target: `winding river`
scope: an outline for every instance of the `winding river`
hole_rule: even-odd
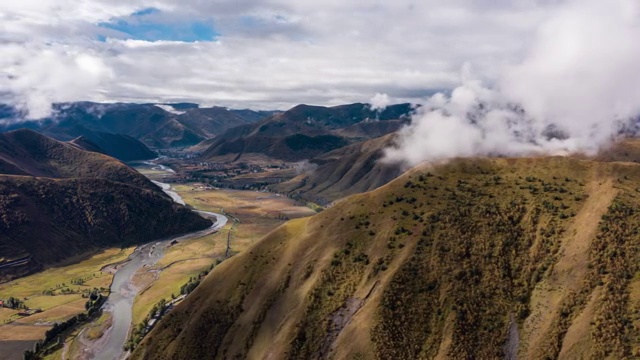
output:
[[[103,309],[112,314],[112,325],[100,339],[87,346],[83,355],[90,359],[103,360],[121,360],[127,355],[122,348],[125,343],[132,324],[132,311],[134,299],[141,289],[136,288],[132,283],[134,275],[139,269],[145,266],[151,266],[161,259],[166,248],[173,240],[183,241],[209,234],[223,227],[228,220],[224,215],[210,212],[196,211],[201,215],[216,221],[210,228],[178,237],[173,237],[141,245],[131,254],[127,262],[119,266],[116,270],[110,290],[111,290]],[[184,201],[176,192],[172,191],[169,184],[153,181],[158,186],[177,203],[184,205]]]

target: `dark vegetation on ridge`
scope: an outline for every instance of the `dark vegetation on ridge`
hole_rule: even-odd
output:
[[[0,281],[23,275],[55,263],[105,247],[126,246],[149,241],[160,237],[202,229],[211,225],[209,221],[176,204],[156,186],[142,175],[115,159],[100,153],[81,150],[74,144],[63,143],[46,137],[30,130],[17,130],[0,135],[0,192]]]
[[[254,247],[218,265],[194,292],[155,327],[133,354],[132,359],[184,359],[203,358],[368,359],[459,358],[501,359],[515,355],[524,359],[589,358],[630,358],[640,355],[640,245],[639,166],[627,163],[610,163],[556,157],[527,159],[481,159],[459,160],[440,166],[413,170],[375,191],[347,198],[314,217],[290,221],[261,240]]]

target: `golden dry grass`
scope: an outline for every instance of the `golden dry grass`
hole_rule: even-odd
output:
[[[299,206],[292,200],[280,195],[255,191],[229,190],[220,189],[218,190],[200,190],[195,187],[200,184],[189,184],[185,185],[178,185],[173,188],[184,198],[185,202],[201,210],[218,211],[222,208],[226,212],[231,214],[241,220],[245,217],[277,218],[282,215],[288,216],[290,218],[297,218],[312,215],[316,213],[303,206]]]
[[[545,346],[548,341],[566,342],[567,349],[559,349],[551,358],[581,354],[588,345],[580,341],[599,335],[599,347],[614,343],[610,337],[619,318],[608,319],[609,304],[625,304],[610,295],[607,303],[589,289],[585,305],[574,304],[568,317],[554,308],[568,293],[585,289],[582,279],[590,278],[596,265],[592,257],[628,253],[630,246],[617,253],[614,246],[595,251],[592,245],[607,227],[624,229],[624,215],[635,209],[617,205],[610,208],[613,199],[637,199],[640,167],[624,164],[604,164],[565,158],[539,158],[535,159],[500,159],[452,162],[444,166],[412,171],[395,181],[371,193],[351,197],[310,219],[289,222],[263,238],[253,247],[217,267],[198,289],[164,319],[134,354],[133,358],[185,358],[217,353],[217,358],[312,358],[359,359],[390,358],[405,350],[431,358],[465,358],[464,354],[480,353],[482,358],[499,358],[506,341],[503,337],[515,313],[520,329],[527,318],[527,331],[538,327],[547,341],[539,342],[522,333],[520,345]],[[329,345],[335,346],[329,353],[321,351],[333,315],[348,299],[362,299],[376,282],[378,287]],[[570,319],[568,332],[548,331],[531,319],[538,314],[536,296],[544,297],[549,303],[547,316]],[[620,233],[629,246],[635,238],[628,236],[638,224],[631,222],[629,232],[609,232],[607,236]],[[627,288],[634,303],[639,297],[640,285]],[[594,317],[609,327],[605,333],[592,324]],[[525,351],[522,358],[543,358]],[[385,266],[379,271],[375,268],[381,259]],[[599,227],[607,213],[609,223]],[[369,256],[362,262],[361,254]]]
[[[170,299],[172,294],[179,295],[181,286],[189,281],[189,277],[197,276],[200,272],[208,269],[214,260],[207,258],[201,259],[188,259],[175,263],[162,271],[156,281],[147,289],[136,297],[133,310],[133,324],[141,323],[154,305],[161,299]]]
[[[133,323],[137,324],[143,320],[154,305],[162,298],[169,299],[172,294],[179,295],[181,286],[188,282],[190,277],[195,276],[204,270],[208,270],[218,256],[224,254],[226,247],[226,234],[231,225],[229,225],[219,232],[202,237],[181,242],[166,249],[163,258],[152,269],[142,268],[135,277],[146,277],[148,281],[143,284],[136,284],[145,290],[135,299],[133,311]]]
[[[113,276],[107,273],[103,273],[99,270],[105,265],[125,260],[132,252],[133,248],[123,250],[117,249],[107,249],[84,260],[77,263],[66,266],[48,269],[42,272],[25,277],[6,283],[0,284],[0,298],[7,298],[11,296],[19,298],[29,298],[25,301],[25,305],[36,308],[30,304],[35,301],[35,298],[41,296],[44,290],[52,290],[59,289],[64,283],[66,288],[81,291],[87,288],[89,285],[72,285],[71,280],[82,278],[87,280],[87,284],[99,287],[105,287],[109,285]],[[44,305],[39,302],[38,305]],[[45,309],[46,307],[39,306]]]
[[[25,325],[11,324],[0,326],[0,341],[7,341],[30,340],[39,340],[43,338],[45,333],[50,328],[47,326]]]
[[[531,301],[532,313],[524,324],[522,337],[524,343],[528,345],[524,352],[526,358],[535,358],[541,349],[560,307],[567,295],[579,289],[587,272],[588,257],[591,240],[596,233],[600,219],[607,211],[609,206],[617,194],[617,189],[614,188],[612,179],[594,179],[585,187],[588,197],[581,211],[577,213],[574,221],[569,228],[561,246],[560,258],[554,267],[550,277],[538,285],[533,292]]]
[[[52,322],[63,321],[75,315],[85,311],[85,304],[87,300],[82,298],[78,295],[75,299],[67,302],[51,308],[40,313],[25,317],[15,321],[16,324],[35,324],[45,322]]]
[[[93,322],[87,327],[86,334],[86,338],[90,340],[96,340],[103,336],[106,330],[111,326],[112,322],[112,317],[111,313],[107,312],[103,312],[99,318]]]
[[[591,321],[594,317],[594,315],[601,291],[602,290],[598,287],[591,294],[586,306],[576,318],[568,329],[563,341],[561,350],[559,354],[559,359],[585,359],[590,358],[591,345],[589,340],[590,334]]]
[[[241,251],[252,245],[266,234],[283,223],[285,218],[291,219],[315,215],[314,211],[305,206],[296,205],[295,201],[279,195],[254,191],[230,190],[219,189],[215,190],[201,190],[196,187],[200,184],[175,185],[174,189],[182,196],[186,203],[191,205],[200,210],[219,212],[223,212],[232,216],[240,221],[233,230],[232,239],[232,250]]]
[[[1,309],[0,307],[0,324],[4,323],[10,320],[17,318],[16,311],[12,309],[2,307]]]
[[[113,275],[99,270],[106,265],[125,260],[134,249],[130,248],[125,250],[115,249],[108,249],[103,251],[75,264],[54,268],[0,285],[0,298],[5,299],[11,296],[22,299],[29,308],[43,310],[43,312],[24,317],[17,315],[18,311],[4,308],[0,309],[0,338],[15,340],[23,340],[40,339],[51,326],[32,326],[32,324],[65,320],[84,311],[86,299],[82,298],[80,293],[50,296],[42,293],[46,290],[52,290],[58,295],[64,282],[66,288],[80,292],[84,290],[103,287],[108,289]],[[81,278],[86,280],[85,285],[72,285],[71,280]],[[12,320],[16,323],[5,323]]]
[[[162,298],[169,299],[172,294],[179,295],[181,286],[200,273],[209,269],[214,262],[225,254],[228,232],[232,231],[232,241],[231,245],[233,252],[242,252],[285,221],[283,217],[292,218],[308,216],[316,213],[305,206],[297,206],[293,200],[272,194],[253,191],[229,190],[203,190],[199,188],[200,184],[173,185],[173,189],[182,196],[185,202],[199,210],[218,212],[223,212],[230,215],[228,224],[217,233],[181,242],[166,249],[163,258],[151,269],[141,270],[155,274],[158,269],[162,270],[153,283],[137,297],[134,303],[133,318],[134,325],[141,322],[156,303]],[[240,221],[234,225],[233,218]]]

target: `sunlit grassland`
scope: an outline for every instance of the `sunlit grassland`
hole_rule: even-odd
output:
[[[287,218],[308,216],[316,213],[307,207],[295,205],[293,200],[272,194],[252,191],[224,190],[202,190],[197,188],[198,184],[186,184],[184,185],[172,185],[174,191],[183,197],[184,201],[198,210],[222,212],[230,218],[227,225],[216,233],[199,238],[181,242],[166,249],[163,258],[151,269],[144,269],[140,271],[154,271],[162,269],[156,281],[136,298],[134,304],[133,323],[138,323],[143,320],[153,306],[162,298],[170,299],[172,294],[176,296],[180,295],[180,289],[189,279],[210,268],[217,259],[225,255],[229,231],[231,231],[231,252],[242,252],[272,230],[285,222]]]
[[[216,233],[178,243],[167,248],[161,260],[151,269],[142,269],[138,272],[155,272],[162,269],[156,280],[135,299],[133,311],[133,320],[134,324],[141,322],[156,303],[162,298],[169,299],[172,295],[179,296],[181,286],[188,282],[190,278],[207,269],[214,263],[217,257],[223,256],[226,248],[226,235],[231,226],[230,224]]]
[[[179,193],[187,203],[200,210],[220,212],[230,215],[230,223],[236,218],[240,222],[232,229],[232,241],[231,246],[233,251],[242,251],[254,243],[266,234],[289,219],[312,216],[316,212],[305,206],[296,205],[295,201],[279,195],[254,191],[228,190],[224,189],[204,190],[197,188],[198,184],[174,185],[175,191]]]
[[[81,294],[94,288],[102,288],[107,289],[110,285],[113,275],[107,272],[99,271],[106,265],[123,261],[131,254],[133,248],[127,249],[107,249],[75,264],[50,269],[0,285],[0,299],[14,297],[24,301],[25,305],[31,309],[41,309],[43,312],[24,317],[18,315],[19,311],[5,308],[0,309],[0,337],[4,339],[15,339],[16,337],[34,339],[39,339],[49,326],[28,327],[24,325],[46,322],[61,321],[84,311],[84,305],[86,301]],[[17,324],[22,330],[18,332],[14,331]],[[6,324],[15,320],[15,325]],[[30,334],[25,335],[25,331],[31,330]]]

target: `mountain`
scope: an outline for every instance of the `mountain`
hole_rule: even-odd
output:
[[[368,104],[357,103],[346,105],[330,107],[299,105],[285,112],[268,117],[256,123],[232,128],[215,138],[207,150],[203,152],[202,157],[208,159],[230,154],[260,153],[276,159],[288,161],[296,161],[313,158],[330,151],[360,141],[394,132],[410,121],[409,116],[413,110],[410,104],[391,105],[382,111],[373,111]]]
[[[178,121],[190,128],[197,129],[207,138],[212,138],[222,133],[232,127],[253,123],[273,114],[279,112],[267,111],[237,110],[233,110],[223,107],[212,107],[208,108],[197,108],[186,111],[178,116]]]
[[[94,152],[82,151],[75,146],[52,139],[31,130],[23,129],[0,134],[0,162],[8,169],[1,173],[8,175],[26,175],[38,177],[61,178],[100,178],[116,182],[124,183],[151,190],[158,189],[146,177],[115,159],[106,155]]]
[[[309,161],[315,167],[288,181],[270,186],[271,191],[285,193],[294,198],[301,198],[322,204],[326,204],[343,197],[376,189],[401,175],[402,169],[400,165],[378,161],[384,156],[384,149],[394,145],[394,133],[382,137],[358,143],[334,150]]]
[[[317,359],[515,359],[633,358],[640,350],[640,245],[640,205],[637,200],[640,181],[640,166],[631,163],[603,162],[558,157],[514,159],[482,159],[454,160],[447,164],[413,169],[390,183],[368,193],[351,196],[313,217],[290,221],[257,242],[255,246],[215,267],[196,290],[162,319],[134,352],[131,359]]]
[[[134,160],[123,158],[123,154],[134,154],[137,160],[149,158],[149,150],[141,149],[141,144],[134,144],[134,140],[141,141],[144,145],[156,148],[163,148],[192,145],[221,133],[231,127],[254,122],[274,113],[266,111],[236,110],[219,107],[199,108],[197,104],[184,103],[172,104],[147,104],[121,103],[107,104],[87,102],[54,104],[54,117],[37,122],[20,122],[15,119],[1,127],[6,131],[26,126],[59,140],[67,141],[82,135],[90,139],[110,154],[124,160]],[[5,106],[4,110],[0,107],[0,115],[5,114],[5,118],[19,118],[19,114],[12,113],[10,108]],[[126,149],[117,154],[114,149]]]
[[[105,153],[122,161],[143,160],[152,159],[157,157],[157,154],[141,142],[127,135],[102,132],[91,132],[82,135],[100,147]]]
[[[98,152],[106,154],[123,161],[145,160],[157,158],[157,154],[139,141],[126,135],[101,132],[82,131],[77,133],[83,133],[69,142],[84,150]]]
[[[78,149],[87,151],[101,153],[106,155],[106,152],[103,150],[96,144],[90,140],[83,136],[80,136],[66,143],[72,145]]]
[[[76,256],[94,252],[105,247],[132,245],[171,235],[203,229],[211,225],[210,221],[202,218],[184,207],[175,203],[155,185],[142,175],[115,159],[101,153],[85,151],[78,148],[80,140],[65,144],[30,130],[17,130],[0,134],[0,234],[0,281],[21,276]]]

